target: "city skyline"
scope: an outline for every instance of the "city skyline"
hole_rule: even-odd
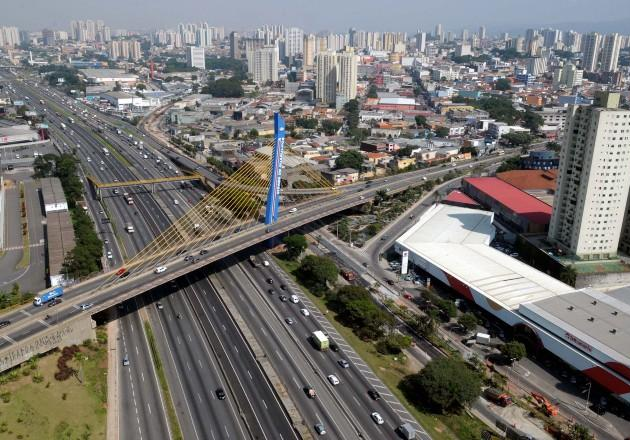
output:
[[[598,5],[597,20],[593,20],[592,3],[587,0],[562,0],[558,2],[532,1],[527,9],[517,10],[500,0],[483,0],[475,4],[461,0],[453,0],[447,14],[439,3],[419,2],[394,8],[370,0],[359,3],[351,0],[341,4],[327,0],[316,3],[305,3],[294,10],[288,10],[281,1],[272,0],[261,7],[259,2],[246,0],[242,8],[220,11],[220,3],[195,0],[181,0],[176,11],[172,11],[172,3],[161,0],[152,1],[150,10],[143,4],[135,4],[114,0],[106,5],[93,5],[71,0],[66,3],[66,8],[60,8],[58,4],[38,0],[34,0],[28,10],[21,8],[4,8],[2,25],[15,26],[29,30],[39,30],[43,28],[67,29],[71,20],[88,18],[105,20],[114,27],[135,30],[147,30],[176,26],[178,22],[205,21],[234,30],[244,30],[266,23],[282,23],[301,27],[310,32],[326,31],[341,31],[352,27],[384,31],[401,29],[410,32],[418,28],[429,31],[438,23],[443,24],[445,30],[472,29],[481,24],[485,24],[490,32],[516,32],[528,27],[553,26],[567,29],[626,32],[630,29],[630,3],[623,0],[602,0]],[[243,10],[248,10],[252,13],[243,16]],[[32,10],[40,11],[37,15],[32,15]],[[283,15],[276,14],[278,9],[283,11]],[[323,13],[335,10],[333,14]]]

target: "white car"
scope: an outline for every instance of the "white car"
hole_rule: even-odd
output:
[[[174,205],[179,205],[179,200],[175,199],[173,201]]]
[[[371,412],[371,417],[375,422],[376,424],[380,425],[384,424],[384,421],[380,414],[377,412],[373,412],[372,414]]]
[[[291,208],[289,211],[289,213],[293,213],[297,212],[297,208],[293,207],[295,208]]]
[[[167,268],[166,266],[158,266],[160,267],[156,267],[154,271],[155,274],[159,274],[164,272],[168,269]]]
[[[300,308],[300,312],[303,316],[307,317],[310,316],[310,313],[308,309],[304,308],[302,308],[301,310]]]
[[[295,304],[297,304],[299,301],[299,299],[297,295],[293,294],[290,297],[291,302]]]
[[[110,251],[107,252],[107,257],[108,259],[112,259],[113,257],[112,252]]]
[[[335,375],[332,374],[327,376],[328,379],[331,384],[331,385],[335,386],[339,384],[340,382],[336,375]]]

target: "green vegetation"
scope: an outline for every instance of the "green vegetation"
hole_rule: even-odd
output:
[[[100,263],[103,253],[103,245],[97,234],[92,220],[82,209],[72,208],[71,213],[75,235],[75,247],[66,256],[64,263],[64,268],[67,274],[74,278],[80,278],[99,271],[101,267]]]
[[[499,348],[503,356],[507,357],[511,361],[515,360],[517,361],[525,357],[527,353],[526,352],[526,348],[524,344],[520,342],[516,341],[511,341],[504,344],[499,347]]]
[[[441,126],[439,126],[435,128],[435,135],[438,137],[443,138],[448,137],[449,133],[449,129],[447,127]]]
[[[166,62],[162,73],[185,72],[193,72],[198,70],[197,68],[188,66],[187,63],[178,61],[174,58],[169,58]]]
[[[374,341],[384,336],[384,328],[393,326],[394,322],[393,317],[377,305],[373,300],[369,291],[363,287],[351,285],[341,287],[335,291],[328,293],[326,297],[328,306],[337,313],[337,317],[343,325],[352,329],[361,339]]]
[[[510,81],[508,79],[504,78],[500,78],[495,82],[494,87],[497,90],[502,91],[506,91],[510,90],[512,85]]]
[[[30,263],[30,241],[28,221],[27,211],[25,199],[24,186],[23,182],[20,182],[20,222],[22,238],[22,256],[19,262],[17,263],[16,268],[19,269],[27,268]]]
[[[294,234],[286,236],[282,239],[282,242],[285,246],[285,256],[290,260],[295,260],[299,258],[301,254],[305,251],[308,245],[307,241],[305,236],[301,234]]]
[[[362,167],[363,161],[363,157],[359,151],[355,150],[343,151],[336,159],[335,162],[335,169],[352,168],[360,171]]]
[[[523,58],[525,55],[521,53],[520,53],[514,48],[500,49],[496,48],[491,51],[496,55],[500,57],[503,61],[507,61],[519,58]]]
[[[303,284],[316,294],[323,296],[328,289],[328,285],[333,285],[337,279],[339,271],[334,261],[327,257],[323,257],[312,255],[307,255],[302,259],[300,264],[296,271],[300,278]]]
[[[67,86],[80,86],[81,82],[78,76],[78,70],[62,65],[45,65],[38,69],[40,73],[45,73],[48,78],[49,85],[54,86],[60,84],[59,81],[61,79],[63,84]]]
[[[89,341],[73,350],[74,354],[67,362],[75,372],[64,381],[59,381],[54,378],[57,371],[60,352],[56,351],[42,357],[35,357],[20,366],[0,375],[0,394],[2,398],[0,405],[0,438],[15,439],[49,439],[58,440],[79,439],[102,440],[106,439],[107,367],[106,333],[101,329],[97,329],[97,342]]]
[[[367,94],[367,98],[377,98],[378,96],[377,91],[378,91],[377,87],[373,84],[369,87]]]
[[[334,120],[329,119],[325,119],[321,121],[322,128],[323,130],[326,135],[331,136],[335,134],[341,128],[342,124],[342,122]]]
[[[14,283],[10,291],[6,292],[0,292],[0,311],[5,311],[14,307],[25,304],[30,303],[34,297],[34,294],[30,292],[22,292],[18,283]]]
[[[396,355],[401,354],[403,350],[411,347],[412,341],[412,337],[398,333],[392,333],[381,338],[376,344],[376,348],[379,353],[388,355]]]
[[[148,321],[144,321],[144,326],[155,369],[157,374],[163,399],[166,407],[167,417],[168,422],[172,437],[175,440],[183,440],[183,435],[180,427],[175,408],[169,388],[168,383],[155,338],[150,324]]]
[[[438,310],[442,319],[446,322],[452,318],[455,318],[457,315],[457,309],[453,301],[450,301],[439,296],[427,290],[422,292],[422,297],[434,307]]]
[[[457,321],[459,325],[460,325],[467,331],[474,331],[479,323],[479,321],[473,313],[467,312],[459,316]]]
[[[594,436],[587,427],[577,423],[574,423],[571,427],[568,434],[570,440],[594,440],[595,438]]]
[[[243,61],[227,57],[219,57],[213,56],[211,57],[206,57],[206,69],[210,70],[231,71],[236,79],[241,80],[247,80],[247,69]]]
[[[473,158],[478,156],[478,151],[476,147],[470,146],[464,146],[466,147],[461,147],[459,151],[460,154],[470,153]]]
[[[63,154],[59,156],[52,154],[47,154],[43,156],[38,156],[34,161],[35,178],[49,177],[54,176],[60,179],[69,207],[74,209],[76,202],[82,199],[83,187],[78,175],[77,159],[71,154]]]
[[[279,264],[299,284],[305,287],[305,293],[322,313],[326,315],[330,322],[343,338],[347,342],[354,348],[359,356],[369,365],[372,370],[401,402],[412,415],[416,419],[426,428],[431,437],[437,440],[479,440],[481,433],[486,427],[481,421],[465,413],[458,413],[445,415],[428,412],[423,408],[412,404],[398,386],[402,379],[412,373],[404,355],[385,355],[378,352],[373,342],[361,340],[351,329],[341,324],[335,311],[329,309],[323,297],[317,296],[306,288],[297,274],[298,263],[279,259],[275,259]]]
[[[566,265],[560,274],[560,281],[572,286],[575,286],[577,276],[577,272],[575,267],[572,265]]]
[[[480,396],[482,381],[480,375],[460,358],[449,357],[447,358],[433,359],[418,373],[410,375],[404,378],[400,385],[407,398],[416,405],[438,413],[459,413]]]
[[[295,125],[302,128],[307,129],[313,130],[317,129],[318,125],[318,120],[314,118],[299,117],[301,118],[295,118]]]
[[[514,157],[506,159],[499,167],[498,167],[496,172],[499,173],[507,171],[516,170],[521,169],[520,162],[520,158],[518,157]]]
[[[538,114],[528,109],[525,112],[523,116],[523,126],[529,129],[533,132],[536,132],[544,123],[544,119]]]
[[[545,146],[546,150],[553,151],[557,153],[560,152],[561,148],[561,146],[559,143],[552,141],[551,142],[547,142]]]
[[[215,97],[222,97],[235,98],[244,96],[244,91],[242,86],[240,80],[235,77],[225,78],[215,80],[209,80],[207,86],[203,87],[201,93],[204,94],[209,94]]]
[[[207,163],[213,167],[220,172],[228,176],[232,174],[234,171],[231,167],[227,165],[220,160],[215,158],[211,156],[207,158]]]
[[[346,114],[346,118],[349,129],[349,136],[355,138],[355,142],[359,143],[361,138],[368,136],[358,128],[360,107],[359,103],[357,99],[353,99],[344,104],[344,110]]]
[[[514,147],[519,147],[528,146],[535,139],[532,135],[526,132],[511,132],[504,134],[501,138],[501,142],[507,142],[508,145]]]
[[[415,122],[418,128],[429,128],[429,125],[425,116],[420,115],[416,115],[415,118]]]

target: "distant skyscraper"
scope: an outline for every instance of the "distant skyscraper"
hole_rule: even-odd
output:
[[[314,61],[316,46],[316,35],[310,34],[304,37],[304,43],[303,45],[304,49],[303,58],[303,62],[305,67],[311,67],[314,65]]]
[[[55,32],[53,30],[47,29],[43,29],[42,32],[42,36],[43,44],[46,46],[51,46],[55,44],[56,40]]]
[[[461,33],[461,39],[464,43],[465,42],[469,40],[469,33],[468,29],[463,29]]]
[[[601,55],[601,71],[606,72],[613,72],[617,71],[618,62],[621,45],[621,36],[616,33],[609,34],[604,37]]]
[[[437,24],[435,28],[434,37],[436,39],[442,41],[443,39],[443,31],[442,26],[441,24]]]
[[[595,260],[612,258],[617,254],[630,187],[630,138],[618,137],[615,142],[610,142],[608,132],[613,124],[616,130],[630,130],[630,111],[619,109],[619,94],[598,92],[595,106],[571,106],[568,111],[564,142],[561,150],[558,179],[548,237],[571,254],[586,260]]]
[[[188,46],[186,49],[186,59],[188,67],[193,67],[201,69],[205,69],[205,49],[202,47]]]
[[[416,35],[416,48],[418,52],[424,53],[426,49],[426,33],[424,32],[418,31]]]
[[[316,85],[316,97],[318,101],[324,104],[328,104],[335,103],[336,97],[337,69],[336,54],[333,52],[321,52],[316,55],[316,68],[317,72]]]
[[[590,33],[583,36],[583,50],[582,48],[583,56],[583,67],[585,71],[589,72],[593,72],[597,70],[601,41],[601,35],[598,33]]]
[[[129,56],[132,60],[136,61],[142,58],[141,46],[139,41],[137,40],[129,40],[127,42],[129,46]]]
[[[352,99],[356,98],[357,88],[358,62],[358,58],[351,49],[349,49],[337,55],[338,67],[339,71],[338,76],[338,93],[343,96],[346,102]]]
[[[302,29],[294,27],[285,29],[284,37],[286,42],[286,57],[294,57],[298,54],[303,54],[303,46],[304,34]]]
[[[240,59],[241,57],[240,42],[240,38],[239,33],[238,33],[234,31],[230,33],[229,41],[230,39],[230,57],[234,59]]]
[[[486,38],[486,27],[484,26],[480,26],[479,31],[479,39],[481,40],[485,40]]]
[[[542,33],[543,39],[544,37],[543,44],[545,48],[553,48],[556,43],[556,42],[560,40],[560,31],[556,29],[545,29]]]
[[[279,59],[278,48],[275,46],[267,46],[255,50],[254,55],[253,80],[258,83],[263,84],[269,81],[278,81],[278,57]]]
[[[253,71],[254,55],[255,50],[263,47],[265,40],[258,38],[246,38],[245,41],[245,51],[248,67],[248,73],[253,76]]]

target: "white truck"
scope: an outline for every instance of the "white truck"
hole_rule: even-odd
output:
[[[134,233],[135,231],[134,226],[131,224],[127,224],[126,229],[127,232],[130,233]]]
[[[324,351],[328,349],[329,347],[329,340],[328,336],[321,331],[317,330],[319,331],[314,331],[311,336],[312,340],[315,345],[320,351]]]
[[[478,344],[490,344],[491,336],[488,334],[482,333],[478,333],[475,335],[475,339]]]

